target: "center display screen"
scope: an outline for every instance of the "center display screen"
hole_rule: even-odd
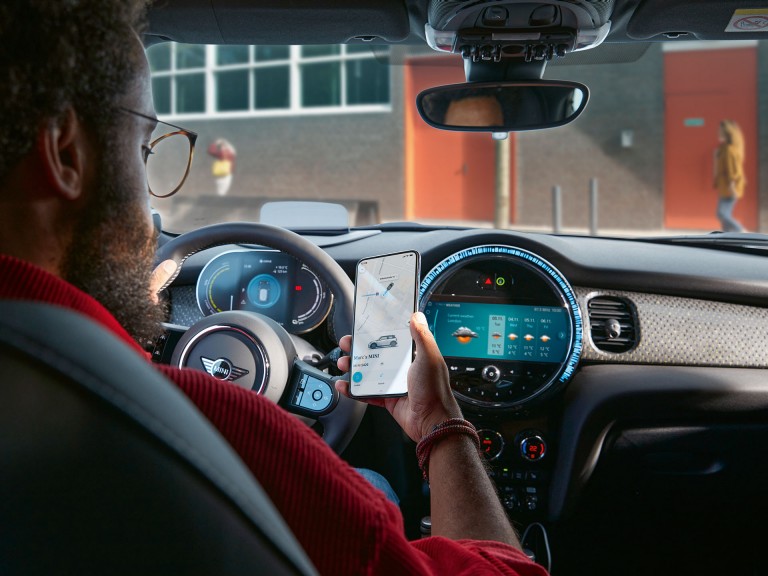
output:
[[[562,307],[536,306],[463,302],[429,301],[424,311],[431,330],[443,355],[447,357],[552,363],[561,363],[567,354],[571,337],[570,319],[567,310]]]

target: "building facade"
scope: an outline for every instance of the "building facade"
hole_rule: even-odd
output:
[[[413,104],[416,93],[430,86],[464,81],[461,60],[409,47],[373,50],[354,46],[297,47],[193,46],[166,44],[149,49],[155,104],[160,117],[200,132],[195,160],[184,191],[158,207],[170,223],[192,227],[213,220],[256,220],[262,203],[272,200],[332,200],[348,206],[354,223],[400,220],[489,223],[494,219],[495,146],[488,134],[440,132],[422,123]],[[749,230],[768,230],[768,163],[760,161],[768,154],[768,93],[761,89],[767,80],[768,42],[708,44],[652,44],[634,64],[550,65],[544,77],[583,82],[591,89],[590,104],[581,117],[566,127],[511,135],[510,160],[512,170],[510,226],[547,228],[552,225],[552,186],[562,187],[563,227],[587,230],[590,222],[589,185],[595,178],[599,189],[598,222],[600,230],[700,231],[717,229],[715,192],[712,186],[712,159],[720,119],[733,118],[743,127],[746,141],[747,192],[735,212]],[[208,147],[218,139],[226,139],[236,152],[230,185],[222,195]]]

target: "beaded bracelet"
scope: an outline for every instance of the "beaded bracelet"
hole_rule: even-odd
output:
[[[418,442],[416,449],[416,453],[419,466],[422,471],[424,480],[428,482],[428,469],[430,454],[435,443],[447,436],[455,434],[466,434],[472,438],[479,452],[480,449],[480,439],[476,429],[472,423],[466,420],[459,418],[452,418],[434,426],[431,431]]]

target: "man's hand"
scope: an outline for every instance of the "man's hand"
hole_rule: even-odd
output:
[[[456,539],[495,540],[520,548],[520,544],[486,472],[482,458],[473,441],[467,435],[449,435],[433,445],[429,463],[432,535]],[[462,417],[461,412],[450,388],[448,370],[422,313],[416,313],[411,317],[410,328],[416,347],[416,357],[408,373],[408,397],[368,399],[369,404],[385,407],[411,439],[417,442],[432,430],[433,426],[451,418]],[[350,367],[350,357],[341,357],[336,365],[345,373]],[[349,381],[339,380],[335,383],[339,392],[348,395]],[[340,342],[340,347],[349,353],[352,338],[346,335]]]
[[[420,311],[411,316],[410,327],[411,334],[416,346],[416,357],[408,373],[408,396],[396,398],[365,399],[366,403],[385,407],[411,439],[417,442],[436,425],[448,419],[462,417],[460,409],[451,391],[447,367],[427,324],[426,318]],[[349,381],[340,379],[335,386],[340,393],[349,396]],[[344,356],[336,363],[341,371],[348,372],[350,368],[350,356]],[[349,354],[351,347],[351,336],[344,336],[339,343],[342,349]]]
[[[160,289],[165,283],[175,272],[177,268],[177,263],[173,260],[169,259],[164,261],[157,266],[150,277],[150,293],[153,300],[156,304],[158,301],[158,293]]]

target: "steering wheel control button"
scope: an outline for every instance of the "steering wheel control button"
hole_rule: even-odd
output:
[[[498,431],[487,429],[482,429],[477,431],[480,438],[481,450],[487,460],[492,461],[497,459],[501,454],[504,448],[504,440],[502,435]]]
[[[168,340],[168,333],[164,333],[158,337],[154,345],[152,353],[152,361],[157,363],[161,362],[162,357]]]
[[[154,344],[152,351],[152,361],[156,363],[167,364],[171,363],[173,353],[178,343],[186,331],[185,327],[173,325],[166,325],[165,332],[158,337]]]
[[[525,460],[532,462],[539,461],[546,455],[547,449],[546,443],[540,435],[536,434],[536,435],[525,436],[520,443],[520,448],[521,454]]]
[[[488,365],[483,368],[481,374],[483,379],[489,382],[495,383],[499,380],[501,373],[498,367],[492,365]]]
[[[310,411],[320,413],[330,406],[333,399],[331,387],[325,382],[307,374],[302,374],[294,401],[295,405]]]

